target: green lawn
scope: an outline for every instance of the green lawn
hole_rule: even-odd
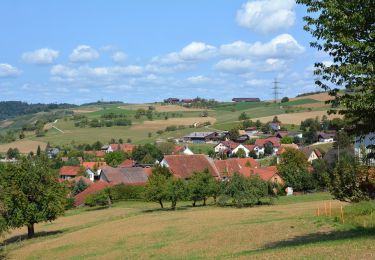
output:
[[[372,222],[367,222],[366,227],[359,223],[351,222],[350,214],[358,215],[365,206],[361,205],[354,209],[341,202],[332,200],[328,194],[320,193],[316,194],[279,198],[274,205],[238,209],[229,207],[222,208],[211,205],[206,207],[191,207],[190,202],[179,202],[177,211],[160,210],[156,203],[132,201],[115,203],[111,209],[82,208],[69,211],[62,217],[51,223],[41,223],[36,226],[37,237],[30,240],[23,240],[26,229],[16,230],[6,236],[7,245],[1,249],[3,256],[12,259],[147,259],[230,259],[234,258],[289,259],[323,259],[327,258],[344,259],[375,259],[375,230]],[[336,210],[343,206],[348,221],[344,224],[335,216],[329,217],[315,216],[315,209],[331,201],[332,208]]]

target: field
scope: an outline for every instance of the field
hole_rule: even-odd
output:
[[[206,109],[192,108],[187,108],[182,106],[176,105],[170,105],[152,104],[133,104],[135,105],[131,105],[121,106],[118,108],[135,110],[139,109],[143,109],[147,110],[150,106],[154,107],[156,111],[161,112],[187,112],[206,111]]]
[[[301,121],[302,121],[308,118],[314,118],[318,116],[320,119],[324,115],[325,115],[330,119],[337,118],[342,118],[342,115],[328,115],[326,111],[312,111],[310,112],[293,113],[281,114],[277,115],[279,120],[283,123],[290,124],[294,124],[299,125]],[[258,120],[258,118],[261,122],[265,122],[272,121],[273,117],[274,116],[268,116],[266,117],[262,117],[256,118],[253,120]]]
[[[43,151],[44,150],[47,144],[47,143],[39,141],[25,140],[21,140],[15,142],[4,144],[0,144],[0,153],[5,153],[7,152],[9,148],[13,148],[17,147],[21,153],[28,153],[31,151],[35,152],[34,153],[38,150],[37,149],[39,145]]]
[[[331,198],[326,193],[292,197],[283,197],[276,201],[276,205],[241,209],[231,208],[221,208],[213,206],[193,208],[186,203],[181,203],[177,211],[158,210],[156,204],[140,202],[119,202],[109,209],[78,209],[70,211],[63,217],[52,223],[44,223],[36,225],[37,237],[31,240],[19,241],[25,233],[25,229],[16,230],[5,238],[7,243],[3,252],[10,259],[120,259],[224,259],[233,258],[246,259],[250,258],[275,259],[285,258],[296,259],[304,258],[371,259],[375,257],[374,229],[363,229],[341,224],[330,219],[315,216],[315,210]],[[332,200],[332,208],[337,209],[343,204]]]

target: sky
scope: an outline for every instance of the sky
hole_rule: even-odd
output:
[[[134,0],[130,1],[68,0],[61,1],[39,0],[28,1],[14,0],[1,0],[0,8],[0,100],[18,100],[34,103],[72,103],[79,104],[101,100],[107,101],[114,100],[130,103],[159,101],[167,97],[188,98],[200,97],[228,101],[235,97],[258,97],[264,100],[273,99],[272,88],[274,79],[280,82],[280,96],[292,97],[301,93],[319,90],[314,84],[313,66],[315,62],[329,62],[328,56],[310,47],[308,43],[313,40],[308,32],[304,31],[302,17],[306,15],[306,8],[297,4],[292,0],[178,0]]]

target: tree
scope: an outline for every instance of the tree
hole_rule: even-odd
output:
[[[149,154],[146,154],[144,158],[142,159],[141,163],[146,164],[153,164],[155,163],[155,159]]]
[[[250,117],[244,112],[242,112],[239,117],[238,119],[241,121],[250,119]]]
[[[18,159],[20,155],[18,148],[9,148],[7,152],[7,158],[10,159]]]
[[[280,144],[292,144],[293,142],[293,138],[288,136],[284,136],[285,137],[282,137],[280,142],[282,143]]]
[[[281,103],[289,102],[289,98],[288,97],[284,97],[281,99]]]
[[[104,158],[107,164],[113,167],[116,167],[124,161],[127,157],[127,155],[122,151],[113,151],[115,152],[106,153]]]
[[[239,138],[239,133],[237,128],[232,128],[231,130],[230,128],[229,135],[230,139],[235,141],[236,140]]]
[[[172,177],[167,180],[165,192],[166,192],[166,196],[167,200],[171,201],[171,209],[174,210],[176,209],[177,202],[180,200],[184,199],[187,195],[187,190],[185,184],[183,180],[179,178]]]
[[[351,139],[345,131],[338,131],[336,137],[336,141],[333,145],[333,148],[338,149],[343,149],[351,147],[352,141]]]
[[[326,52],[332,57],[333,63],[329,64],[320,62],[315,64],[316,69],[314,74],[320,76],[320,79],[316,81],[317,85],[327,91],[334,99],[328,102],[349,120],[351,132],[361,136],[375,131],[375,112],[375,104],[374,63],[375,59],[374,42],[375,33],[374,28],[374,18],[375,2],[372,0],[354,0],[348,1],[326,0],[297,0],[297,3],[306,5],[308,13],[314,14],[304,17],[306,24],[304,29],[310,33],[316,38],[316,41],[311,42],[311,46]],[[346,92],[340,92],[338,87],[344,87]],[[330,112],[337,112],[333,110]]]
[[[203,206],[205,206],[207,201],[208,197],[216,195],[215,194],[217,184],[215,180],[208,170],[206,170],[202,172],[195,173],[189,181],[188,184],[189,197],[193,202],[193,206],[195,206],[197,201],[203,201]]]
[[[267,155],[272,155],[274,153],[273,146],[272,144],[268,143],[265,145],[264,152],[264,154]]]
[[[162,153],[155,145],[151,144],[144,144],[146,145],[141,146],[143,145],[138,146],[133,150],[132,154],[132,158],[137,161],[142,161],[147,154],[149,154],[153,159],[153,161],[158,160],[160,161],[163,157],[163,155]]]
[[[74,196],[80,193],[85,190],[88,186],[85,181],[82,180],[82,179],[78,179],[80,180],[76,183],[75,184],[72,190],[72,195]]]
[[[240,148],[239,148],[236,153],[235,156],[236,157],[241,158],[245,158],[246,157],[246,153],[244,149]]]
[[[41,155],[41,149],[39,145],[38,145],[36,154],[39,158]]]
[[[32,158],[23,158],[18,162],[6,165],[0,177],[0,202],[2,206],[1,215],[5,222],[6,229],[19,228],[26,225],[28,229],[28,238],[34,237],[34,224],[41,222],[52,221],[64,213],[64,207],[66,200],[66,192],[64,186],[59,182],[55,173],[49,168],[48,161],[42,157],[36,157]]]
[[[168,155],[172,154],[175,150],[175,144],[172,142],[165,142],[157,144],[157,148],[161,151],[163,155]]]
[[[148,201],[158,202],[160,204],[161,208],[164,208],[163,201],[167,199],[167,195],[166,190],[167,180],[172,176],[167,167],[156,165],[153,169],[151,176],[149,178],[147,183],[145,187],[144,198]]]
[[[280,162],[277,167],[279,173],[284,180],[286,186],[293,187],[294,190],[299,191],[305,191],[311,189],[315,187],[314,182],[312,176],[308,171],[309,164],[305,156],[301,151],[294,149],[290,148],[286,148],[286,151],[280,155]]]
[[[329,183],[329,175],[328,166],[327,162],[322,159],[318,158],[318,159],[312,161],[313,170],[312,174],[317,184],[320,188],[324,188],[328,187]]]
[[[278,116],[274,116],[272,122],[275,123],[281,123],[281,122],[278,118]]]
[[[370,176],[370,170],[365,166],[359,164],[353,157],[347,156],[341,156],[330,176],[330,185],[329,185],[331,194],[336,198],[343,201],[357,202],[371,198],[373,199],[375,196],[374,192],[375,188],[375,179]]]

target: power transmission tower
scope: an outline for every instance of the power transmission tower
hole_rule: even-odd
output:
[[[276,78],[275,79],[273,82],[274,86],[272,87],[274,98],[274,103],[277,103],[278,95],[281,94],[279,91],[281,88],[277,85],[281,82],[278,82]]]

